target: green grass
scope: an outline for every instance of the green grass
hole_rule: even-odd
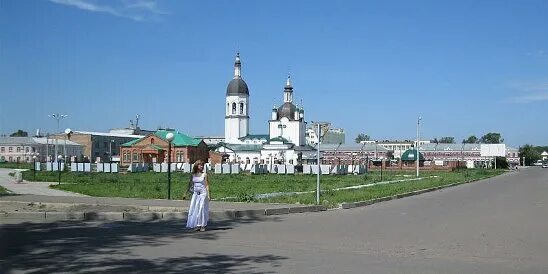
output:
[[[8,194],[9,192],[4,187],[0,186],[0,194]]]
[[[20,162],[22,163],[10,162],[0,162],[0,168],[4,168],[19,169],[32,169],[32,163],[26,163]]]
[[[321,176],[322,202],[328,206],[333,206],[339,203],[361,201],[459,182],[472,181],[494,176],[501,174],[502,170],[471,169],[448,172],[444,171],[421,171],[421,177],[438,176],[438,178],[431,178],[418,181],[413,181],[381,185],[354,190],[332,191],[329,189],[380,182],[380,174],[377,170],[364,175],[325,175]],[[316,187],[316,175],[257,175],[241,174],[231,175],[209,174],[210,190],[213,199],[218,199],[230,197],[229,201],[249,201],[311,204],[315,203],[315,193],[308,194],[285,196],[258,200],[253,196],[260,194],[278,192],[297,192],[314,191]],[[55,188],[101,197],[122,197],[156,199],[165,199],[167,195],[167,173],[133,173],[123,174],[63,172],[61,176],[62,184],[53,186]],[[173,199],[182,199],[190,174],[173,173],[171,193]],[[414,171],[384,171],[383,176],[383,181],[414,178]],[[51,181],[56,182],[58,178],[58,172],[41,171],[36,173],[36,181]],[[27,171],[22,174],[25,180],[33,181],[33,171]]]

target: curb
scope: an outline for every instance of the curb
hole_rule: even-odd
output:
[[[413,196],[442,189],[473,182],[471,180],[467,182],[459,182],[441,186],[425,189],[418,190],[410,192],[389,196],[379,198],[370,200],[357,202],[347,203],[341,203],[338,208],[344,209],[348,209],[367,206],[377,203],[392,200]],[[488,179],[490,178],[485,178]]]
[[[135,221],[175,220],[184,220],[188,217],[188,212],[94,212],[46,212],[16,212],[0,213],[0,223],[4,220],[44,221]],[[302,207],[295,207],[253,210],[239,210],[217,211],[210,212],[210,220],[217,221],[221,221],[243,219],[258,219],[274,215],[289,214],[324,211],[328,209],[324,206],[306,206]]]

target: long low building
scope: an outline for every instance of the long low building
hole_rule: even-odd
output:
[[[33,162],[33,156],[37,156],[36,160],[41,162],[56,160],[55,153],[57,150],[57,156],[62,155],[67,158],[74,157],[81,157],[83,154],[83,145],[67,140],[59,140],[42,137],[0,137],[0,161],[15,162]]]
[[[424,155],[425,161],[432,161],[433,164],[440,165],[445,164],[442,162],[457,161],[466,161],[468,167],[479,167],[482,163],[491,159],[490,157],[481,156],[481,144],[464,144],[430,143],[428,144],[423,144],[419,146],[419,152]],[[519,152],[517,148],[507,147],[505,149],[506,158],[509,164],[515,165],[519,164]]]
[[[89,159],[93,162],[99,161],[108,161],[113,157],[120,158],[119,152],[122,144],[145,137],[144,135],[139,135],[119,133],[82,131],[73,131],[69,137],[65,134],[56,134],[49,137],[52,138],[57,138],[61,142],[68,137],[71,140],[83,145],[83,154],[85,158]]]
[[[377,144],[361,143],[355,143],[351,144],[320,144],[321,162],[325,164],[337,165],[338,164],[349,165],[360,164],[364,164],[368,161],[375,160],[389,159],[393,156],[391,151]]]

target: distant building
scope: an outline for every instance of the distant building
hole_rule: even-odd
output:
[[[154,134],[150,134],[139,139],[134,140],[121,145],[121,165],[126,166],[132,163],[162,163],[167,162],[169,144],[166,137],[169,132],[174,133],[174,138],[172,142],[171,155],[171,162],[176,163],[193,163],[197,160],[202,160],[208,163],[209,155],[209,151],[205,142],[188,136],[175,130],[157,130]]]
[[[487,161],[490,161],[492,157],[482,157],[481,152],[481,144],[462,144],[432,143],[419,145],[419,152],[424,155],[425,161],[431,161],[430,164],[437,165],[447,165],[447,162],[462,161],[466,162],[468,167],[478,167]],[[519,153],[517,149],[510,147],[506,147],[506,158],[509,164],[519,164]],[[425,163],[426,165],[430,163]]]
[[[224,142],[225,138],[224,136],[196,136],[193,138],[198,139],[204,141],[208,147],[216,147],[219,143]]]
[[[80,156],[83,151],[83,145],[70,141],[61,141],[57,142],[53,139],[33,137],[0,137],[0,161],[15,162],[33,162],[33,157],[37,152],[37,161],[43,162],[48,160],[51,161],[54,159],[55,149],[56,143],[57,145],[58,155],[65,155],[67,158]]]
[[[92,132],[84,131],[74,131],[70,136],[70,140],[83,145],[83,151],[82,156],[93,162],[97,161],[99,159],[104,162],[110,161],[111,157],[117,159],[119,155],[120,146],[125,143],[142,138],[145,135],[138,135],[115,133]],[[65,134],[57,134],[50,136],[50,138],[59,139],[61,143],[68,136]]]
[[[223,161],[245,164],[260,163],[280,163],[299,164],[303,158],[313,149],[307,145],[305,137],[306,125],[304,107],[293,104],[293,88],[289,75],[286,81],[283,92],[283,103],[278,107],[274,106],[271,110],[271,118],[268,122],[269,134],[250,134],[249,125],[250,113],[250,94],[249,89],[241,74],[241,60],[238,52],[234,65],[234,77],[228,84],[225,96],[225,132],[224,141],[219,143],[215,151],[222,156]]]
[[[362,141],[362,143],[373,144],[377,144],[390,151],[392,151],[392,154],[395,159],[400,159],[403,153],[408,150],[415,146],[416,142],[416,140],[406,140],[402,141],[394,140],[385,140],[381,141],[375,140],[370,140],[368,141]],[[422,145],[430,143],[430,141],[426,140],[420,140],[418,144]]]
[[[344,129],[340,128],[330,128],[324,135],[322,140],[322,144],[345,144],[345,134]],[[306,140],[307,144],[314,146],[318,143],[317,128],[311,127],[310,127],[306,129]]]
[[[347,165],[351,165],[366,164],[367,161],[379,160],[383,159],[384,160],[392,158],[391,151],[379,145],[362,143],[363,144],[356,143],[351,144],[320,144],[321,162],[325,164],[338,165],[338,164]]]

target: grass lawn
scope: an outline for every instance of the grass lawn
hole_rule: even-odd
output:
[[[1,186],[0,187],[0,194],[5,194],[10,193],[6,190],[8,189],[6,189]]]
[[[20,162],[22,163],[10,162],[0,162],[0,168],[4,168],[19,169],[32,169],[32,163],[28,163]]]
[[[322,203],[328,206],[333,206],[342,202],[362,201],[422,189],[459,182],[472,181],[499,175],[505,171],[499,170],[469,169],[451,172],[443,171],[421,171],[421,177],[439,176],[435,178],[431,178],[415,181],[396,183],[352,190],[331,191],[331,189],[372,183],[381,181],[379,171],[373,171],[365,175],[321,175]],[[279,202],[290,203],[313,204],[315,200],[315,193],[286,196],[282,196],[265,199],[256,199],[254,195],[259,194],[278,192],[297,192],[314,191],[316,187],[316,175],[255,175],[241,174],[233,175],[209,174],[210,190],[213,199],[223,199],[230,197],[229,201]],[[62,184],[53,186],[54,188],[71,191],[93,196],[106,197],[120,197],[162,199],[167,198],[167,173],[137,173],[119,174],[63,172],[61,178]],[[173,199],[182,199],[190,174],[173,173],[171,193]],[[396,180],[410,178],[414,178],[414,171],[401,172],[397,171],[384,171],[382,181]],[[58,181],[58,173],[42,171],[36,173],[36,181]],[[23,175],[25,180],[33,181],[33,171],[26,171]]]

